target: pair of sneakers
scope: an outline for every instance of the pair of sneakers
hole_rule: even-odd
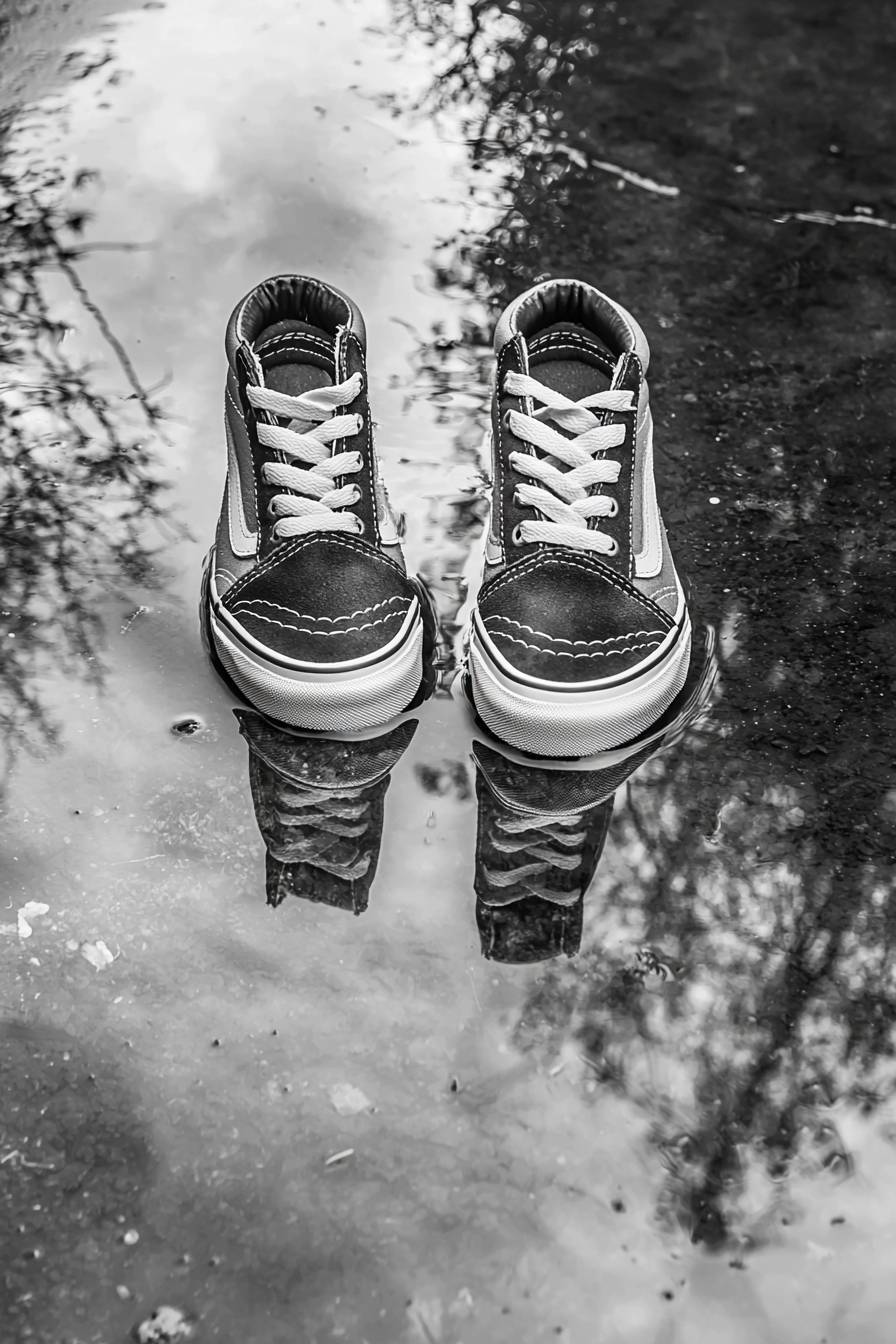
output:
[[[641,328],[621,306],[585,282],[552,279],[521,294],[500,317],[495,334],[496,373],[491,415],[492,507],[485,537],[481,581],[466,632],[466,668],[477,713],[494,735],[523,751],[551,758],[591,755],[630,740],[659,718],[684,684],[690,652],[690,620],[657,505],[653,471],[652,424],[646,381],[648,346]],[[226,328],[228,472],[217,535],[206,566],[202,607],[208,643],[219,670],[252,705],[281,724],[326,732],[348,732],[384,724],[414,701],[424,676],[427,600],[420,582],[408,574],[374,448],[368,393],[365,326],[359,308],[339,290],[311,277],[284,275],[265,280],[237,305]]]

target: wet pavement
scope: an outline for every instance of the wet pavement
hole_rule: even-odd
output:
[[[165,1303],[191,1317],[194,1339],[249,1344],[468,1344],[890,1341],[896,1157],[893,688],[896,675],[892,451],[896,203],[892,180],[894,15],[877,4],[747,7],[541,3],[267,3],[173,0],[107,19],[19,8],[3,51],[0,184],[2,830],[0,936],[0,1338],[42,1344],[115,1344]],[[485,507],[481,455],[492,319],[511,295],[544,274],[582,276],[626,303],[649,336],[661,501],[701,634],[685,696],[650,738],[582,766],[534,766],[481,736],[454,675],[459,610]],[[406,518],[408,563],[426,578],[440,615],[436,693],[398,723],[349,744],[280,734],[234,702],[205,661],[196,620],[200,570],[221,502],[223,326],[238,296],[281,269],[323,275],[358,299],[368,323],[372,398],[390,493]]]

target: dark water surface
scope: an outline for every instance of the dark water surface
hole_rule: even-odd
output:
[[[171,1],[84,27],[40,101],[24,104],[10,44],[0,131],[0,357],[2,771],[0,957],[0,1338],[13,1344],[114,1344],[164,1302],[197,1318],[195,1338],[227,1344],[703,1344],[888,1344],[893,1337],[896,1161],[894,914],[896,599],[893,584],[896,220],[892,149],[896,20],[881,4],[643,5],[425,0]],[[492,320],[507,299],[541,275],[581,275],[637,314],[651,341],[660,498],[703,636],[683,703],[651,739],[578,768],[536,769],[480,737],[453,674],[459,608],[484,514],[482,438]],[[431,586],[441,622],[438,692],[411,716],[357,743],[283,736],[235,705],[203,659],[196,618],[201,559],[211,540],[223,479],[223,326],[234,302],[262,277],[290,269],[324,276],[357,298],[368,320],[372,398],[391,495],[407,517],[406,555]],[[31,13],[28,51],[52,51],[60,36],[52,24]]]

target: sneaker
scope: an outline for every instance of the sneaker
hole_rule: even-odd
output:
[[[334,288],[310,277],[283,275],[264,281],[236,306],[225,333],[228,364],[225,411],[228,451],[228,474],[215,544],[208,557],[203,589],[204,630],[217,667],[237,691],[263,713],[284,724],[319,731],[351,731],[383,724],[405,709],[421,685],[424,634],[418,585],[408,575],[374,451],[368,396],[365,326],[356,304]]]
[[[554,279],[534,287],[513,302],[499,320],[495,335],[497,374],[492,413],[493,496],[481,584],[469,627],[467,661],[474,701],[481,718],[496,736],[521,750],[541,756],[574,757],[611,749],[636,736],[657,720],[682,687],[688,668],[691,632],[684,593],[671,556],[656,499],[653,472],[652,422],[645,379],[649,352],[643,330],[621,306],[585,282]]]
[[[289,895],[362,914],[367,908],[381,849],[385,797],[391,773],[413,738],[417,725],[416,719],[402,719],[383,733],[366,740],[339,740],[323,736],[302,736],[283,731],[252,711],[236,711],[240,730],[249,747],[249,777],[256,818],[266,849],[266,902],[276,909]]]

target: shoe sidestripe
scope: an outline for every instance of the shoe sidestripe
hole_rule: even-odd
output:
[[[641,550],[634,555],[634,576],[640,579],[657,577],[661,573],[663,558],[662,531],[653,468],[653,422],[651,417],[648,424],[644,463],[641,506],[642,514]]]
[[[228,501],[228,523],[230,546],[234,555],[241,558],[253,557],[257,554],[258,534],[250,529],[245,514],[240,479],[239,462],[229,417],[225,417],[225,423],[228,451],[227,497]]]

